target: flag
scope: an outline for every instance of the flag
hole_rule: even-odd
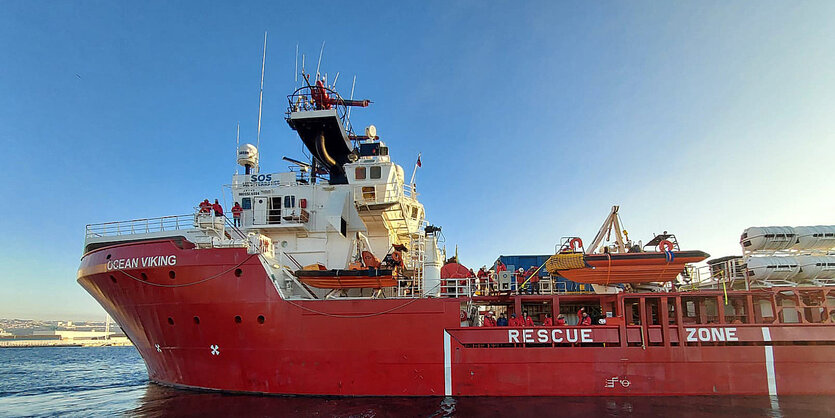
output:
[[[418,167],[422,167],[421,159],[421,155],[419,154],[416,164]]]

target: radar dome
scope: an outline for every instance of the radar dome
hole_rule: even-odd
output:
[[[254,145],[250,144],[243,144],[239,146],[237,153],[237,162],[239,165],[253,167],[257,165],[258,157],[258,150]]]

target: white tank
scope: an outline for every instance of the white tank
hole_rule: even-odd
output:
[[[795,276],[795,280],[835,279],[835,256],[796,256],[801,271]]]
[[[785,226],[770,226],[768,227],[752,227],[745,229],[740,239],[740,243],[744,252],[759,251],[765,250],[768,251],[776,251],[789,249],[797,243],[797,233],[793,227]]]
[[[835,225],[803,226],[794,228],[798,238],[798,242],[793,249],[802,250],[827,250],[835,248]]]
[[[440,296],[441,281],[440,272],[443,261],[437,246],[437,238],[433,235],[427,235],[425,238],[425,253],[423,286],[424,296]]]
[[[253,167],[257,166],[258,156],[258,150],[254,145],[250,144],[243,144],[239,146],[237,153],[237,163],[242,166],[246,166]]]
[[[750,278],[756,280],[793,280],[796,275],[800,272],[800,267],[796,257],[783,257],[772,256],[768,257],[748,257],[746,265],[749,271]]]

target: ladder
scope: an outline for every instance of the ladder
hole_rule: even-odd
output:
[[[410,264],[406,267],[413,272],[412,279],[412,296],[416,295],[421,296],[423,292],[424,267],[425,263],[425,238],[423,233],[412,234],[410,241],[409,255],[408,259]],[[405,294],[401,294],[400,296],[405,296]]]

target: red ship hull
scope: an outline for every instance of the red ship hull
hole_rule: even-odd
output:
[[[259,260],[244,249],[183,249],[168,241],[123,244],[96,250],[84,255],[77,280],[122,327],[146,362],[150,379],[161,384],[226,391],[300,395],[457,396],[483,395],[502,396],[762,394],[835,394],[835,328],[831,325],[782,326],[733,325],[740,343],[682,343],[690,331],[682,325],[649,329],[624,325],[526,329],[498,328],[459,328],[462,299],[441,298],[326,300],[282,300]],[[143,268],[129,260],[164,255],[176,255],[176,264]],[[764,341],[767,327],[770,341]]]

